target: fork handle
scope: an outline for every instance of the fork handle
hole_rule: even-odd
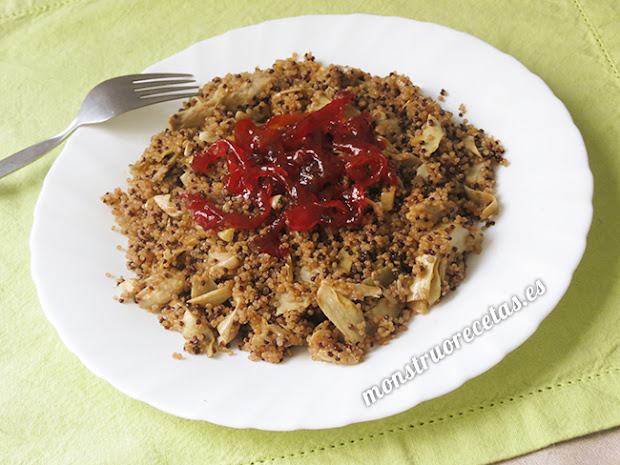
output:
[[[61,142],[77,128],[80,125],[74,120],[65,130],[55,136],[26,148],[4,159],[0,160],[0,178],[1,178],[26,165],[37,159],[49,151]]]

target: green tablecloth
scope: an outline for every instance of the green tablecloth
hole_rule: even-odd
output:
[[[617,63],[620,52],[620,14],[617,0],[576,0],[501,2],[490,0],[436,1],[310,1],[303,2],[186,0],[178,2],[137,0],[4,0],[0,5],[0,158],[60,131],[72,119],[84,95],[95,84],[111,76],[137,72],[188,45],[234,28],[274,18],[315,13],[367,13],[402,16],[441,24],[473,34],[512,55],[545,80],[568,108],[585,138],[595,182],[593,223],[584,257],[564,298],[533,336],[496,367],[452,393],[390,418],[333,430],[280,433],[230,429],[206,423],[175,418],[125,396],[86,370],[61,342],[41,311],[30,276],[28,240],[34,205],[44,176],[60,149],[0,182],[0,463],[90,464],[283,463],[442,463],[481,464],[524,453],[558,441],[620,424],[619,268],[618,214],[620,159],[620,76]]]

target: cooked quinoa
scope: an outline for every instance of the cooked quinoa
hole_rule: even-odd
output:
[[[132,167],[127,187],[103,195],[103,201],[110,206],[122,233],[128,238],[127,265],[135,277],[119,280],[120,302],[133,302],[157,314],[162,327],[182,333],[185,351],[194,354],[228,352],[233,344],[250,353],[249,359],[280,363],[294,346],[307,346],[313,359],[340,364],[357,364],[374,345],[383,345],[404,329],[414,314],[424,313],[464,279],[466,254],[480,251],[481,231],[490,225],[498,207],[494,194],[495,165],[505,164],[501,143],[471,125],[460,123],[404,76],[394,73],[381,78],[353,68],[320,64],[308,53],[302,60],[295,57],[277,61],[272,68],[214,78],[170,120],[170,128],[154,136],[140,159]],[[186,196],[195,194],[216,204],[221,211],[251,215],[254,207],[247,200],[228,191],[224,180],[229,171],[224,160],[215,161],[201,173],[192,168],[192,160],[222,138],[234,141],[235,123],[248,118],[260,126],[273,116],[315,112],[334,101],[344,90],[352,97],[345,117],[363,113],[371,123],[398,181],[395,185],[380,181],[365,189],[366,207],[357,224],[334,226],[319,224],[306,231],[283,227],[278,239],[287,251],[281,256],[265,253],[256,244],[270,232],[274,218],[295,202],[283,194],[271,196],[269,220],[253,230],[225,227],[205,229],[198,224]],[[351,182],[345,176],[340,182],[345,186]]]

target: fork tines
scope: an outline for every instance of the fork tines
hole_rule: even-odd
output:
[[[171,97],[184,98],[190,97],[198,95],[198,84],[184,86],[180,84],[196,83],[195,77],[191,74],[177,73],[151,73],[149,74],[139,74],[131,76],[133,85],[134,92],[141,98],[166,98],[170,99]]]

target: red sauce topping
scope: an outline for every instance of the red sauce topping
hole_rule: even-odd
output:
[[[224,227],[254,230],[266,224],[271,212],[271,197],[280,193],[289,197],[289,207],[270,223],[269,233],[258,241],[260,251],[279,257],[285,256],[288,250],[279,243],[278,235],[285,226],[294,231],[307,231],[317,225],[342,226],[359,223],[368,204],[365,194],[367,188],[381,181],[395,185],[398,179],[389,160],[382,152],[385,142],[376,136],[366,112],[346,120],[344,113],[345,107],[352,101],[352,93],[345,91],[338,94],[333,101],[319,110],[311,113],[272,116],[260,127],[248,119],[239,120],[234,128],[235,142],[223,139],[212,144],[207,150],[194,154],[191,166],[196,173],[203,174],[217,159],[225,157],[229,174],[222,180],[230,193],[241,197],[255,207],[252,216],[234,212],[224,212],[199,193],[191,193],[186,196],[187,205],[194,210],[194,220],[207,231]]]

